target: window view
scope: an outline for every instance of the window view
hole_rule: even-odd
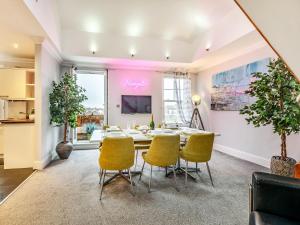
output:
[[[166,124],[171,123],[184,124],[186,123],[186,119],[184,115],[186,110],[183,106],[185,106],[187,101],[188,103],[190,100],[190,85],[187,87],[186,83],[191,81],[189,79],[185,79],[170,77],[165,77],[163,83],[163,89],[164,119]]]
[[[77,84],[82,87],[86,90],[85,95],[89,98],[83,104],[86,110],[84,114],[77,117],[77,122],[76,137],[77,141],[84,140],[89,140],[94,130],[102,127],[104,123],[105,109],[105,77],[104,73],[102,74],[88,74],[80,73],[76,74],[77,80]]]

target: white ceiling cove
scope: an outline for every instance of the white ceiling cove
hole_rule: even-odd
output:
[[[104,0],[57,0],[59,12],[62,34],[62,44],[63,58],[71,61],[82,56],[82,60],[86,61],[87,57],[91,57],[95,58],[100,62],[108,58],[127,59],[157,61],[180,63],[191,63],[207,55],[206,48],[210,48],[211,52],[221,48],[228,44],[253,31],[254,29],[232,0],[144,0],[124,0],[120,1]],[[134,58],[131,57],[131,52],[135,54]],[[169,55],[169,59],[165,58]]]
[[[35,1],[31,0],[15,1],[4,0],[4,9],[1,2],[0,28],[6,34],[0,37],[1,46],[4,41],[7,45],[1,48],[0,52],[8,52],[13,55],[15,50],[9,49],[14,42],[22,43],[22,48],[18,52],[25,51],[18,56],[32,56],[34,50],[32,47],[34,43],[30,43],[30,36],[37,35],[50,39],[60,53],[65,62],[88,62],[100,64],[107,66],[114,64],[146,65],[147,63],[151,66],[161,66],[164,62],[167,67],[185,67],[190,64],[195,68],[198,62],[201,67],[218,62],[210,62],[222,57],[210,57],[215,53],[220,53],[222,48],[229,46],[234,46],[234,52],[246,45],[255,45],[259,38],[248,38],[246,43],[243,38],[254,32],[254,28],[232,0],[55,0]],[[20,22],[18,27],[9,15],[13,13],[17,15],[28,16],[23,14],[29,13],[34,19],[31,23],[38,23],[39,30],[34,24]],[[233,53],[228,49],[221,54],[229,53],[231,58]],[[12,34],[11,28],[17,28],[12,30],[19,32]],[[37,29],[40,33],[31,31],[33,28]],[[20,34],[18,39],[16,33]]]

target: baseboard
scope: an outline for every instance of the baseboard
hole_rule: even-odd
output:
[[[269,168],[270,164],[270,160],[259,156],[236,149],[218,144],[214,144],[214,149],[218,151],[232,156],[243,160],[251,162],[255,164],[260,165],[264,167]]]
[[[52,161],[52,157],[50,154],[47,158],[46,156],[43,160],[38,161],[34,161],[34,165],[33,168],[37,170],[42,170]]]

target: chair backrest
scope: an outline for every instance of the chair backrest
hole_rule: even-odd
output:
[[[133,166],[134,162],[134,143],[132,138],[130,137],[106,137],[103,141],[99,158],[99,164],[102,169],[111,170],[122,170],[127,169]]]
[[[255,211],[262,212],[275,215],[293,220],[300,221],[300,215],[299,211],[300,207],[300,181],[299,179],[260,172],[254,172],[252,176],[252,194],[253,200],[252,204],[253,206],[252,210]]]
[[[195,162],[206,162],[210,160],[213,147],[214,138],[214,134],[212,133],[200,133],[198,134],[194,134],[190,136],[188,140],[186,145],[183,150],[185,155],[187,155],[194,159]]]
[[[178,159],[179,152],[180,146],[180,136],[178,135],[156,135],[158,136],[154,136],[149,149],[147,153],[147,158],[153,165],[160,166],[165,167],[163,166],[175,165]]]

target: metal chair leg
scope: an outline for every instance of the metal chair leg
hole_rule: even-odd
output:
[[[101,184],[101,180],[103,175],[103,171],[104,170],[100,169],[99,174],[99,184]]]
[[[173,173],[174,175],[173,174],[174,178],[175,188],[179,193],[179,188],[177,186],[177,182],[175,169],[175,165],[172,166]]]
[[[211,174],[210,169],[207,161],[206,164],[209,175],[211,182],[212,186],[214,187],[214,186]]]
[[[145,161],[144,161],[140,175],[139,180],[140,181],[142,176],[145,164]]]
[[[138,152],[140,151],[136,150],[135,153],[136,151],[135,161],[135,165],[134,170],[136,170],[138,157]]]
[[[150,171],[150,175],[148,189],[148,193],[152,192],[151,191],[151,186],[152,172],[152,166],[151,164]]]
[[[100,180],[101,184],[100,195],[100,201],[102,198],[103,188],[105,180],[106,170],[103,171],[103,177],[101,182]]]
[[[188,172],[188,161],[186,161],[185,175],[185,186],[187,186],[187,182]]]
[[[128,173],[130,180],[131,187],[133,196],[135,196],[135,191],[133,185],[132,177],[130,169],[128,169]]]

